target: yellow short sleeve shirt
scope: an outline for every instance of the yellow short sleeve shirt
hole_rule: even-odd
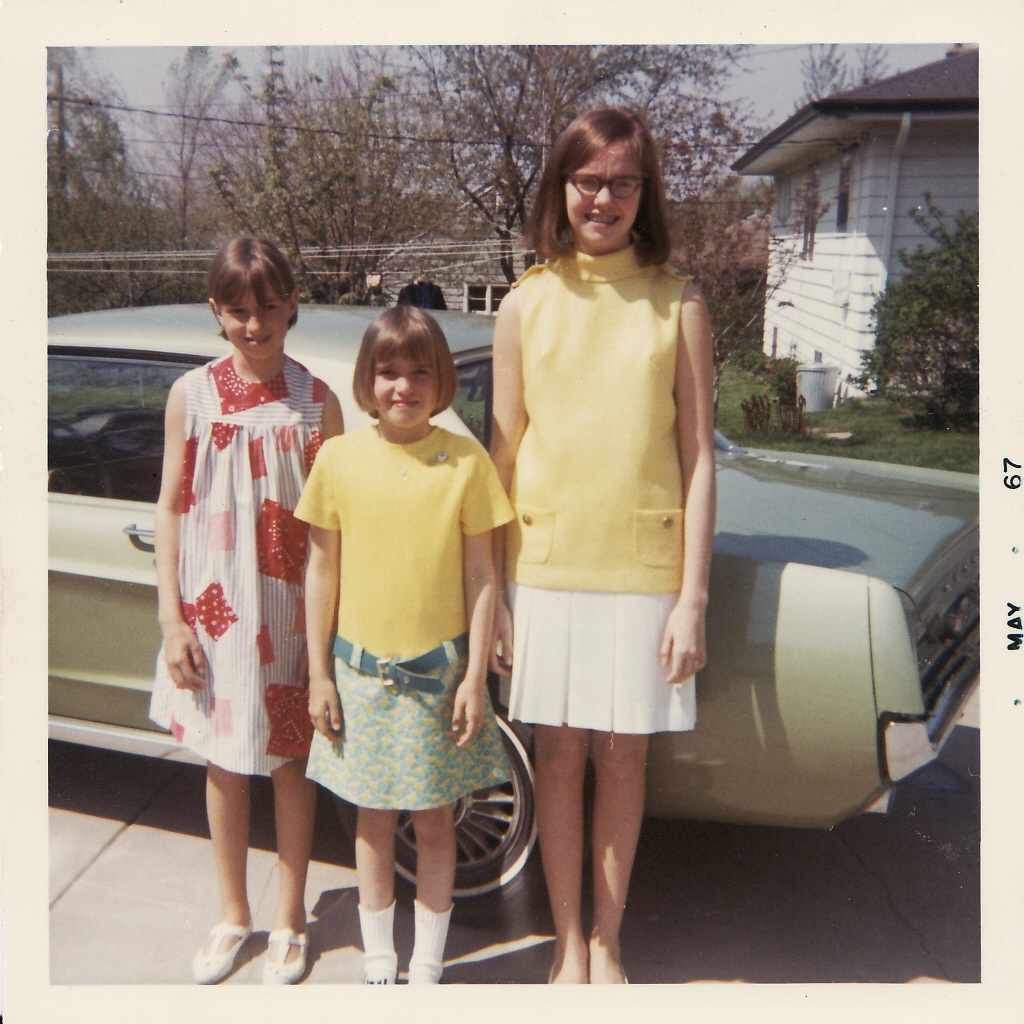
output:
[[[294,515],[320,528],[341,531],[340,593],[338,633],[379,657],[410,659],[464,632],[467,628],[462,571],[462,535],[474,536],[510,521],[514,514],[487,453],[478,442],[435,426],[424,440],[406,446],[386,442],[372,426],[326,440],[317,457]]]

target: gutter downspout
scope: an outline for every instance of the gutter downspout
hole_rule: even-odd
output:
[[[902,156],[912,125],[912,112],[906,111],[902,116],[900,127],[890,160],[887,203],[882,246],[883,275],[881,290],[885,288],[888,280],[893,241],[898,187]]]

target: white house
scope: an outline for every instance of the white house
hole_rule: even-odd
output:
[[[902,274],[899,251],[930,242],[909,212],[926,206],[925,194],[951,218],[961,209],[978,210],[979,55],[977,49],[951,48],[946,59],[808,104],[750,149],[732,168],[740,174],[773,176],[776,184],[764,342],[765,352],[838,368],[838,380],[861,371],[860,351],[874,346],[869,310],[889,279]]]

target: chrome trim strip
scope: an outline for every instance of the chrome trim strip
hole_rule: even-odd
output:
[[[116,751],[205,766],[206,761],[176,742],[170,734],[153,731],[118,727],[111,725],[99,725],[79,720],[51,716],[48,721],[48,733],[49,739]]]

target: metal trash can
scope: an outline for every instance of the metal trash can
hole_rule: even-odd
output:
[[[834,404],[836,386],[840,368],[820,363],[798,365],[797,371],[797,396],[805,399],[807,412],[821,411],[832,408]]]

